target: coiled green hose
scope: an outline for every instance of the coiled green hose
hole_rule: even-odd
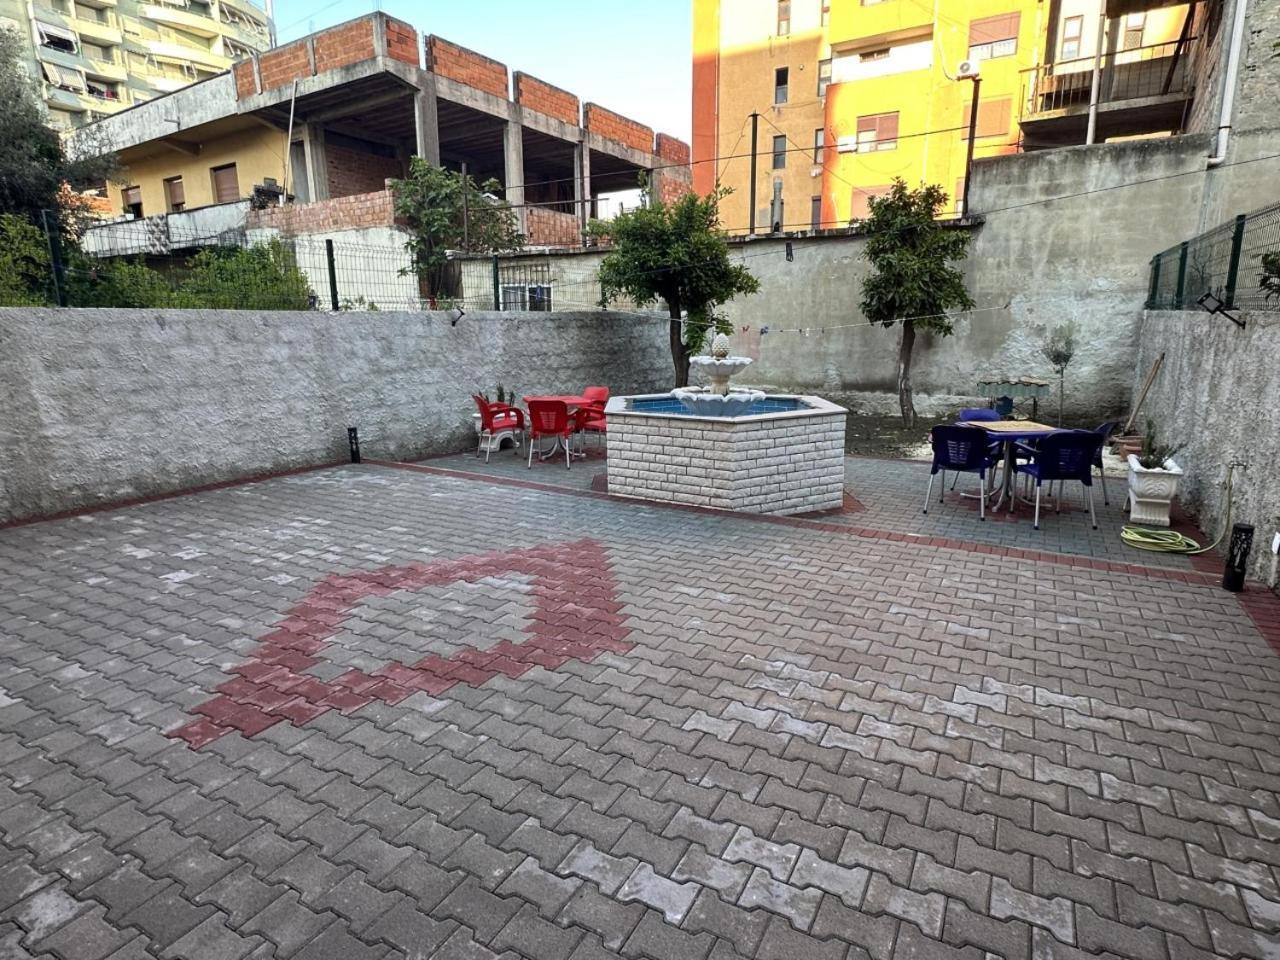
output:
[[[1225,484],[1227,508],[1226,515],[1221,534],[1213,543],[1202,548],[1197,541],[1182,534],[1168,529],[1155,529],[1132,525],[1125,525],[1121,530],[1121,539],[1129,546],[1149,551],[1189,555],[1195,555],[1208,552],[1216,548],[1231,527],[1232,499],[1232,476],[1236,463],[1229,463]]]

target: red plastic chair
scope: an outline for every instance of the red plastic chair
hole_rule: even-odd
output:
[[[528,465],[531,469],[534,449],[539,439],[546,437],[554,437],[557,445],[563,445],[565,452],[566,469],[570,467],[572,437],[577,426],[577,418],[570,416],[567,404],[559,400],[532,400],[528,400],[530,439],[529,446]],[[556,445],[544,454],[539,447],[539,457],[544,460],[556,451]]]
[[[594,433],[600,442],[607,435],[607,419],[605,413],[605,407],[609,398],[609,388],[600,386],[585,387],[581,394],[589,403],[578,409],[577,414],[579,425],[579,430],[584,433]]]
[[[490,402],[477,393],[473,398],[481,417],[481,428],[478,441],[477,458],[484,449],[486,464],[492,450],[495,446],[500,449],[503,439],[510,437],[513,441],[516,456],[525,430],[525,419],[524,412],[518,408],[502,403]]]

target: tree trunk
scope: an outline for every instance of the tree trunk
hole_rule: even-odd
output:
[[[669,339],[675,377],[675,387],[680,388],[688,386],[690,362],[689,355],[683,340],[683,327],[680,316],[680,307],[678,303],[670,303]]]
[[[898,390],[900,409],[905,429],[914,428],[916,421],[916,412],[914,407],[910,374],[912,355],[916,333],[913,320],[904,320],[900,344],[898,371]]]

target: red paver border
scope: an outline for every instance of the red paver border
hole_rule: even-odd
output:
[[[254,475],[250,477],[229,480],[119,501],[76,508],[52,514],[7,521],[0,523],[0,530],[8,529],[145,505],[177,498],[247,485],[334,468],[348,464],[347,459],[320,464]]]
[[[476,687],[499,675],[517,678],[535,667],[555,669],[571,659],[590,661],[603,652],[625,653],[632,648],[607,553],[597,541],[586,539],[519,550],[324,576],[233,672],[237,675],[216,687],[217,696],[195,707],[198,718],[167,733],[197,749],[235,730],[249,738],[281,721],[301,725],[335,708],[345,715],[375,700],[395,704],[419,691],[436,697],[459,683]],[[431,654],[411,665],[389,662],[370,674],[354,668],[328,682],[302,672],[320,661],[319,655],[364,598],[458,582],[471,582],[512,572],[530,576],[533,610],[524,629],[529,638],[518,644],[505,639],[485,651],[469,646],[449,658]]]

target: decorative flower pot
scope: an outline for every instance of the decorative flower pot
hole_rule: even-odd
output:
[[[1136,456],[1131,454],[1127,457],[1129,469],[1129,494],[1130,522],[1137,524],[1170,527],[1170,508],[1177,491],[1178,483],[1184,472],[1172,459],[1166,460],[1163,468],[1148,469],[1141,466]]]

